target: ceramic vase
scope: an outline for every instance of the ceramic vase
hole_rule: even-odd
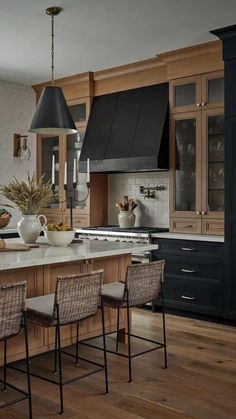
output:
[[[135,218],[136,218],[134,213],[130,211],[120,211],[120,212],[118,215],[118,219],[119,227],[122,228],[133,228],[135,223]]]
[[[45,216],[43,215],[24,215],[18,223],[17,226],[17,230],[19,235],[26,245],[27,244],[35,244],[41,232],[47,224],[47,220]],[[43,225],[40,221],[41,217],[43,220]]]

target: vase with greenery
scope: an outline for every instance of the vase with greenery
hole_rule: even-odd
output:
[[[23,216],[17,226],[18,233],[25,243],[30,244],[34,244],[36,241],[41,231],[46,225],[47,221],[45,216],[39,214],[40,210],[48,205],[53,199],[53,195],[51,186],[51,182],[45,182],[44,175],[37,180],[35,172],[31,177],[28,171],[27,182],[23,181],[19,181],[14,177],[12,181],[7,185],[0,185],[0,194],[9,200],[13,204],[4,204],[4,206],[15,208],[19,210]],[[44,222],[41,225],[40,218],[43,218]]]

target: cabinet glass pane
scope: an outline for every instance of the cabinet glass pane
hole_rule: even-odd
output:
[[[196,119],[188,119],[186,120],[182,120],[176,121],[175,127],[176,155],[176,171],[175,176],[176,180],[175,201],[175,211],[196,211]]]
[[[183,85],[175,86],[175,106],[183,106],[194,105],[196,100],[196,83],[189,83]]]
[[[41,140],[42,142],[42,171],[45,175],[45,181],[51,181],[52,169],[52,155],[55,155],[55,190],[58,191],[59,189],[59,137],[51,137],[49,138],[45,138]],[[47,206],[50,208],[56,208],[60,205],[54,201]]]
[[[78,122],[85,122],[86,120],[86,103],[80,103],[82,104],[78,104],[70,106],[69,107],[72,117],[75,123]]]
[[[224,211],[224,115],[219,115],[217,116],[209,116],[208,119],[208,211]]]
[[[84,133],[79,132],[76,134],[72,134],[67,136],[67,172],[68,192],[68,196],[74,196],[73,185],[73,162],[76,157],[77,161],[77,187],[75,191],[75,200],[81,200],[85,198],[87,193],[86,179],[86,173],[79,173],[79,160],[82,146],[84,137]],[[73,202],[73,208],[86,208],[86,201],[82,203]],[[69,201],[68,203],[68,209],[69,207]]]
[[[224,100],[224,78],[222,77],[223,78],[211,79],[213,80],[208,80],[208,102],[223,102]]]

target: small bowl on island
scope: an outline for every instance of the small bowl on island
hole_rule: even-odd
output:
[[[44,232],[46,238],[50,245],[53,246],[60,247],[67,246],[72,243],[73,240],[75,236],[75,231],[68,226],[67,224],[60,223],[58,224],[48,224],[45,229]]]

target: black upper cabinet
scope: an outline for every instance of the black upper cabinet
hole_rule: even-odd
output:
[[[92,106],[80,159],[81,162],[80,167],[81,172],[85,169],[85,161],[89,157],[91,161],[91,171],[96,172],[114,172],[148,170],[168,169],[168,83],[151,86],[95,97]]]

